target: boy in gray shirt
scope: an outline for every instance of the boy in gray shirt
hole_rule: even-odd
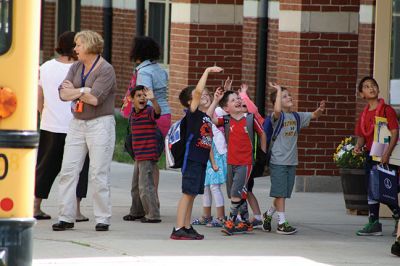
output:
[[[296,166],[298,165],[298,154],[297,149],[298,129],[308,126],[311,119],[316,119],[325,111],[325,101],[321,101],[319,108],[313,112],[303,112],[295,113],[291,111],[293,104],[292,98],[288,90],[275,83],[268,84],[277,90],[272,92],[270,98],[274,106],[274,110],[271,119],[274,130],[282,121],[282,127],[272,147],[271,152],[270,168],[271,184],[270,196],[275,198],[273,204],[263,216],[263,231],[271,231],[271,223],[272,217],[275,212],[278,214],[278,224],[277,233],[287,235],[296,233],[297,229],[293,227],[286,221],[285,214],[285,202],[286,198],[290,198],[294,186]],[[297,125],[298,121],[300,125]]]

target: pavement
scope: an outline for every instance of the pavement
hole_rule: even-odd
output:
[[[394,240],[391,234],[394,222],[390,219],[382,219],[384,235],[379,237],[359,237],[354,233],[367,222],[367,217],[346,214],[342,193],[293,193],[292,198],[287,201],[287,218],[299,231],[296,235],[286,236],[275,233],[276,221],[273,222],[273,232],[268,233],[256,228],[253,233],[225,237],[218,228],[195,227],[199,232],[206,235],[203,241],[178,241],[169,239],[175,220],[177,202],[181,196],[180,187],[181,176],[179,171],[167,170],[161,172],[159,191],[161,206],[162,224],[146,224],[123,221],[122,217],[128,213],[131,201],[130,194],[133,165],[113,162],[111,168],[111,178],[113,212],[112,223],[108,232],[96,232],[91,197],[92,192],[89,185],[88,198],[82,201],[82,213],[90,218],[89,222],[76,223],[73,230],[58,232],[52,231],[51,225],[56,222],[58,209],[57,200],[57,180],[48,200],[43,202],[43,210],[53,216],[52,220],[38,221],[34,228],[33,265],[77,265],[111,265],[115,266],[134,265],[241,265],[245,264],[298,265],[400,265],[400,258],[390,255],[390,247]],[[271,203],[269,193],[270,181],[268,177],[256,178],[254,191],[264,212]],[[196,217],[201,216],[202,204],[201,197],[197,197],[192,215]],[[229,200],[225,200],[228,211]]]

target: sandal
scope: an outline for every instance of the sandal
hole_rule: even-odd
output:
[[[223,227],[224,223],[225,220],[222,218],[216,217],[218,218],[214,218],[213,220],[206,224],[206,227]]]
[[[205,225],[210,222],[211,222],[213,218],[212,219],[212,215],[211,217],[206,217],[202,216],[202,217],[194,219],[192,222],[192,225]]]
[[[89,218],[86,217],[82,215],[80,215],[80,216],[76,218],[76,222],[84,222],[89,221]]]
[[[145,216],[134,216],[130,214],[123,216],[123,220],[126,221],[133,221],[138,220],[144,217]]]

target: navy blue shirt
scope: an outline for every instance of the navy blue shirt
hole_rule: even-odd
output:
[[[212,122],[209,116],[200,110],[196,109],[193,113],[189,111],[187,113],[187,131],[188,137],[193,136],[190,142],[189,147],[188,159],[206,164],[209,159],[210,150],[212,145]]]

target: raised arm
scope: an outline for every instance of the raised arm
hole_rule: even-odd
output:
[[[262,124],[264,123],[264,119],[260,114],[257,107],[249,97],[247,93],[248,89],[248,85],[245,83],[243,83],[240,88],[239,90],[239,94],[240,98],[244,101],[247,107],[248,112],[253,113],[259,122]]]
[[[321,116],[322,114],[325,110],[325,101],[323,101],[325,100],[321,101],[319,106],[312,114],[311,119],[315,119]]]
[[[219,72],[223,71],[223,69],[219,67],[215,66],[214,67],[210,67],[206,68],[202,76],[198,82],[195,89],[192,93],[192,100],[190,106],[190,111],[193,112],[198,108],[200,101],[202,92],[204,89],[210,72]]]
[[[145,94],[146,100],[151,101],[152,104],[154,109],[155,114],[160,115],[161,113],[161,109],[155,97],[154,96],[153,90],[146,88],[143,90]]]
[[[276,99],[275,101],[273,115],[275,119],[279,119],[279,118],[281,114],[282,109],[281,105],[282,97],[282,90],[281,86],[275,83],[273,83],[269,82],[269,86],[270,86],[276,89],[277,91]]]
[[[224,94],[224,90],[221,87],[217,88],[214,94],[213,102],[212,102],[207,111],[207,115],[211,118],[213,123],[216,124],[218,123],[218,119],[216,117],[215,119],[213,113],[214,115],[215,110],[218,105]]]

